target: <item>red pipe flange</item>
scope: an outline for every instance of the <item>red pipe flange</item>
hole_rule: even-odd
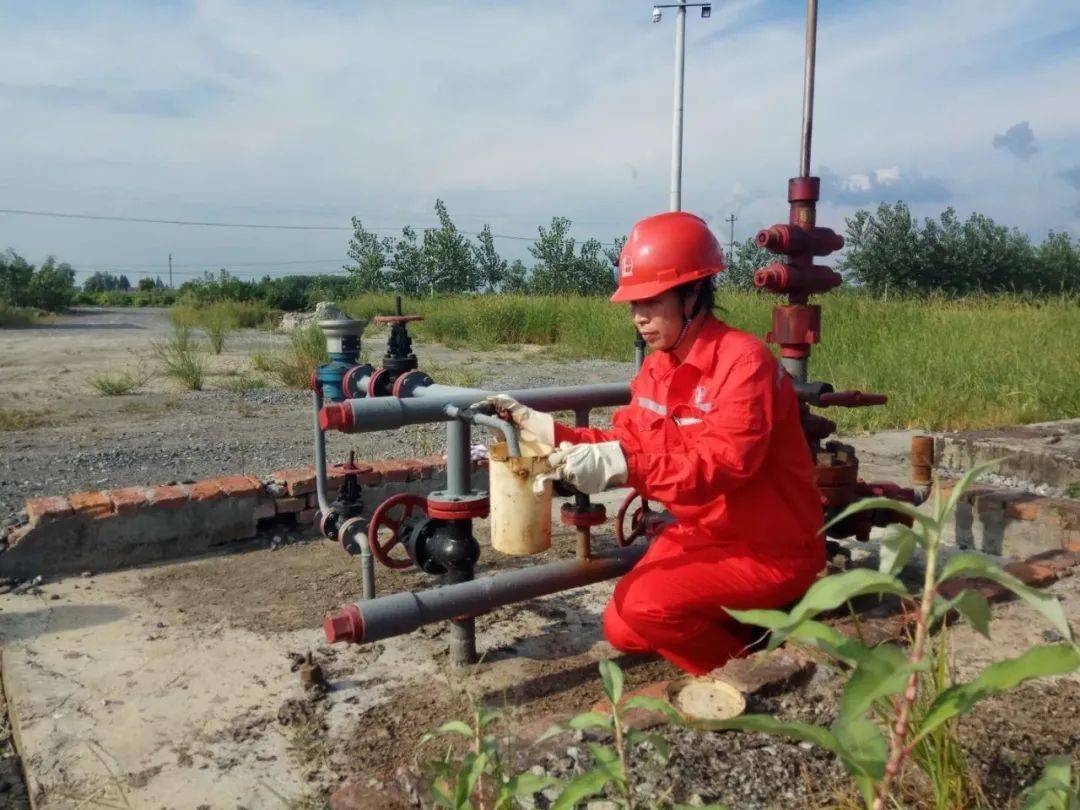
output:
[[[391,395],[395,397],[406,397],[411,396],[413,392],[417,387],[433,385],[433,379],[423,371],[414,370],[406,372],[398,377],[392,386]]]
[[[565,526],[578,528],[585,527],[592,527],[602,525],[606,520],[606,508],[601,504],[591,504],[588,510],[584,511],[579,510],[574,504],[566,503],[561,507],[560,514],[561,521]]]
[[[376,370],[370,375],[368,383],[367,392],[367,397],[373,397],[377,396],[376,389],[379,380],[387,373],[387,369],[381,368]]]
[[[490,498],[485,494],[479,494],[468,498],[458,497],[452,498],[441,492],[432,492],[426,500],[428,517],[445,520],[461,520],[486,518],[490,511]]]
[[[374,556],[384,565],[391,569],[402,570],[412,567],[413,561],[407,556],[403,559],[391,557],[390,553],[392,549],[403,543],[404,537],[402,531],[408,518],[418,511],[426,513],[426,498],[410,493],[399,493],[388,498],[377,507],[368,526],[368,542]],[[392,535],[384,542],[379,542],[379,532],[384,528],[389,529]],[[401,507],[402,514],[396,518],[391,515],[392,510]]]

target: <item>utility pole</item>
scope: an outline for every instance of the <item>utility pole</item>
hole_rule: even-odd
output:
[[[172,264],[172,255],[170,252],[168,257],[169,277],[169,288],[172,289],[173,287]]]
[[[652,12],[652,20],[655,24],[661,20],[663,8],[677,8],[675,39],[674,101],[672,136],[672,153],[669,208],[672,212],[681,210],[682,145],[683,139],[685,36],[685,28],[686,8],[699,6],[703,20],[711,17],[711,3],[689,3],[684,0],[679,0],[679,3],[654,5]]]
[[[734,260],[734,224],[737,219],[736,215],[732,212],[726,220],[730,225],[729,252],[729,257],[728,259],[730,265]]]

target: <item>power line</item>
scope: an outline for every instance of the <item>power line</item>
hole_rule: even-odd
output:
[[[46,211],[38,211],[18,209],[0,209],[0,214],[7,214],[66,219],[188,226],[272,230],[317,231],[353,231],[352,227],[328,225],[296,225],[257,223],[243,223],[208,221],[162,219]],[[537,237],[492,233],[492,238],[531,242],[535,241]],[[374,231],[397,231],[401,228],[386,226],[374,226],[367,229]],[[481,232],[458,230],[462,235],[479,236]],[[424,231],[438,229],[433,226],[409,226]],[[612,241],[600,242],[604,245],[615,245]]]

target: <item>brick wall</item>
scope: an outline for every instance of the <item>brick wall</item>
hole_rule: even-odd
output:
[[[313,467],[275,471],[266,480],[241,474],[187,484],[134,487],[31,499],[26,504],[27,523],[9,528],[0,558],[0,575],[20,577],[108,570],[202,554],[226,543],[255,538],[261,524],[279,522],[307,526],[317,522],[318,508]],[[423,493],[445,486],[445,460],[440,456],[359,463],[366,514],[388,495],[406,490]],[[341,476],[329,479],[331,498],[343,481]]]

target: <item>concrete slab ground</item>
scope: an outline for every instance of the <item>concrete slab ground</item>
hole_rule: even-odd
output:
[[[272,552],[264,549],[166,565],[44,582],[38,593],[9,594],[0,611],[3,677],[18,745],[36,807],[105,806],[170,808],[294,806],[312,791],[303,738],[311,722],[342,735],[374,708],[397,699],[406,688],[420,701],[419,735],[444,719],[423,708],[432,690],[447,689],[446,628],[432,627],[366,648],[322,647],[321,615],[360,595],[357,563],[332,542],[313,541]],[[595,681],[595,661],[614,652],[601,638],[597,618],[614,584],[603,583],[481,617],[480,646],[490,659],[469,676],[471,687],[487,693],[518,687],[551,672],[553,660]],[[314,702],[305,694],[291,656],[313,651],[333,686],[326,696]],[[380,571],[381,589],[431,587],[430,577]],[[573,536],[559,532],[556,554],[573,555]],[[501,566],[532,562],[502,558]],[[396,745],[390,731],[384,745]]]
[[[1041,495],[1080,497],[1080,418],[1046,423],[947,434],[938,438],[935,449],[937,465],[946,470],[965,471],[980,463],[995,460],[1001,461],[993,471],[996,476],[1013,479],[1005,485],[1035,491]]]

